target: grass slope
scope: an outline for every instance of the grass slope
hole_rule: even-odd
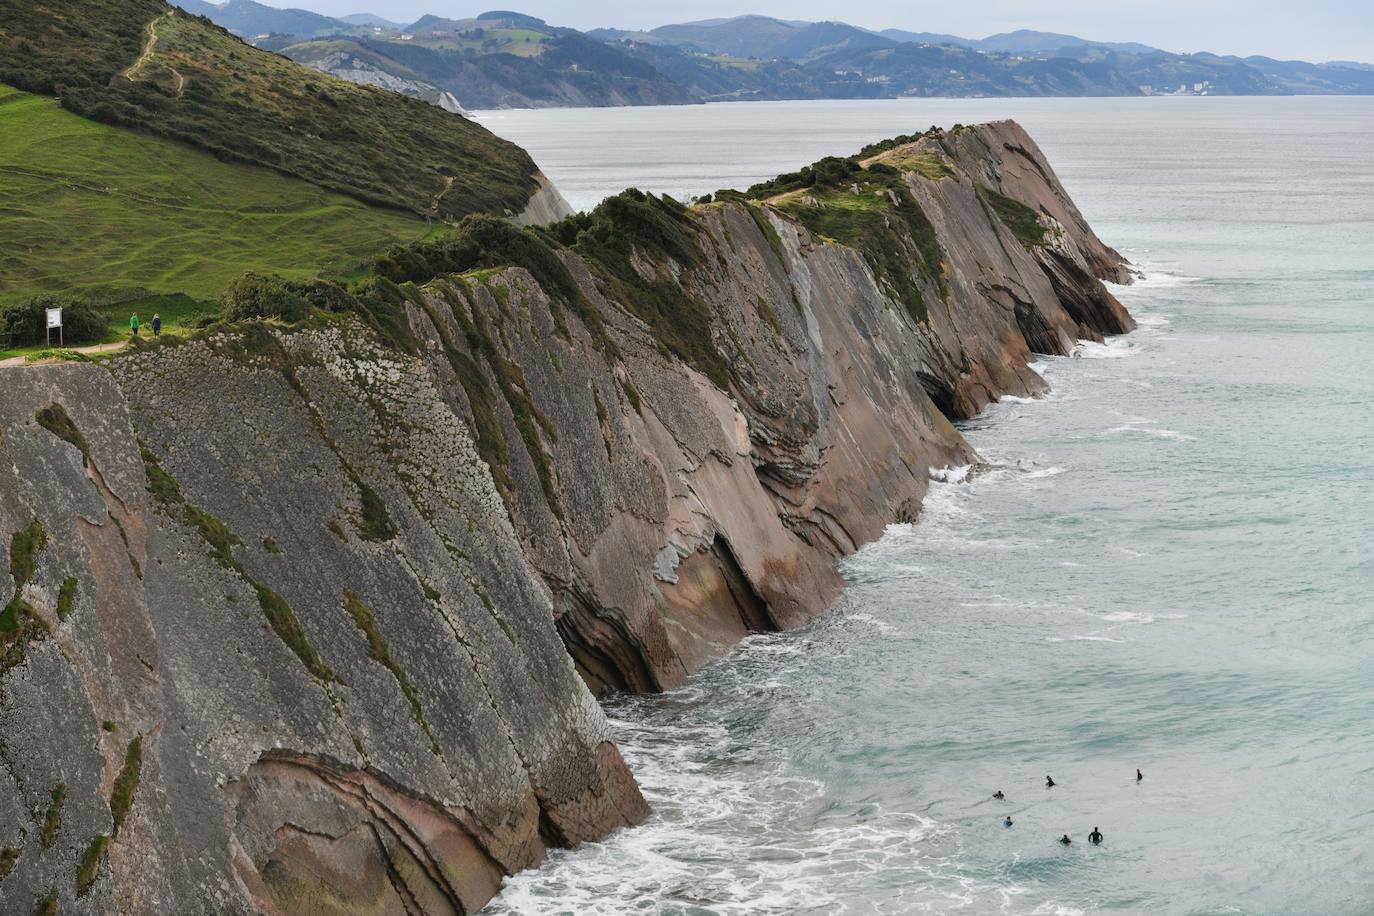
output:
[[[364,205],[351,198],[264,168],[225,162],[175,142],[102,125],[64,111],[53,101],[0,85],[0,303],[43,293],[141,289],[160,294],[184,293],[195,299],[215,298],[228,282],[249,269],[301,279],[317,275],[336,276],[352,271],[376,251],[396,242],[426,236],[426,222],[418,216]]]
[[[474,123],[417,100],[336,79],[248,45],[206,20],[172,8],[160,0],[53,0],[47,4],[16,0],[0,0],[0,81],[32,92],[59,95],[65,108],[89,118],[173,138],[235,161],[266,166],[368,202],[451,218],[475,212],[520,212],[536,188],[533,163],[526,153]]]

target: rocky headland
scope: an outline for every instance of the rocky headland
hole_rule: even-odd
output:
[[[0,532],[10,560],[0,624],[0,911],[7,913],[469,913],[481,908],[508,874],[538,865],[549,848],[573,846],[643,820],[648,808],[610,737],[594,693],[669,689],[750,633],[799,626],[825,611],[843,586],[834,561],[918,514],[933,469],[976,459],[953,424],[1001,397],[1044,390],[1030,361],[1134,326],[1102,281],[1126,282],[1126,262],[1093,234],[1031,139],[1011,121],[916,135],[757,190],[691,206],[630,192],[547,230],[511,229],[500,246],[474,231],[446,250],[395,251],[380,263],[376,300],[363,309],[323,310],[293,327],[249,321],[134,350],[107,361],[0,370]]]

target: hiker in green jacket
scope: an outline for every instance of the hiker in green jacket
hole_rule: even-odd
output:
[[[137,337],[139,333],[140,322],[137,313],[131,315],[130,322],[131,333],[133,337]]]

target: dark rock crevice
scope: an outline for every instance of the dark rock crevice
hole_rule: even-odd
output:
[[[555,621],[559,634],[572,657],[578,671],[593,693],[601,694],[614,690],[623,690],[638,693],[659,692],[663,687],[652,667],[646,662],[643,647],[622,616],[612,609],[597,606],[573,590],[565,589],[555,593],[559,609]]]

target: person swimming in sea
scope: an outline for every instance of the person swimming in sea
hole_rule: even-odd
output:
[[[1046,777],[1046,788],[1052,788],[1057,785],[1053,779],[1048,774]]]
[[[1062,845],[1066,846],[1071,845],[1072,841],[1068,835],[1066,833],[1057,841]]]
[[[1090,843],[1094,845],[1100,845],[1103,840],[1103,835],[1096,825],[1088,837]]]
[[[1003,791],[999,789],[994,793],[992,797],[997,800],[1004,800],[1005,797]]]
[[[1004,820],[1004,827],[1009,828],[1013,827],[1013,821],[1010,815],[1007,815]]]

